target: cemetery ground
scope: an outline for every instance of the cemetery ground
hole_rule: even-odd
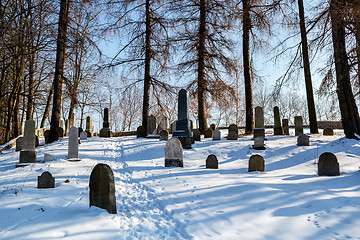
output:
[[[219,142],[207,139],[194,143],[192,149],[184,149],[184,167],[164,168],[164,150],[166,142],[155,139],[137,138],[133,136],[114,138],[88,138],[79,144],[79,157],[82,161],[70,162],[66,160],[68,138],[36,148],[38,162],[25,167],[14,168],[19,161],[19,153],[12,149],[3,151],[0,157],[0,239],[346,239],[360,239],[360,174],[359,170],[360,142],[356,140],[346,139],[341,131],[337,131],[335,136],[310,135],[310,146],[297,146],[293,128],[290,136],[275,136],[267,133],[266,150],[256,150],[250,149],[254,142],[249,135],[236,141],[225,140],[226,131],[222,132],[222,138]],[[93,206],[89,208],[89,180],[91,171],[97,163],[106,163],[112,168],[115,180],[117,214],[110,214],[105,210]],[[341,176],[317,176],[317,163],[320,153],[331,152],[335,154],[340,164]],[[261,154],[265,160],[265,172],[248,172],[248,159],[255,154]],[[37,178],[45,171],[49,171],[55,179],[55,189],[37,189]],[[219,169],[205,169],[205,160],[209,154],[215,154],[219,162]],[[45,152],[55,157],[55,161],[43,162]]]

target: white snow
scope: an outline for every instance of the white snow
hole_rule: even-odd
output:
[[[12,149],[3,151],[0,155],[0,239],[200,239],[360,239],[360,175],[359,170],[360,142],[356,140],[346,139],[341,131],[336,131],[336,136],[323,136],[319,134],[310,134],[310,146],[296,146],[296,137],[267,135],[266,150],[251,150],[252,141],[250,136],[235,141],[203,139],[193,145],[192,149],[184,150],[184,168],[164,168],[164,150],[166,142],[155,139],[138,138],[134,136],[114,138],[89,138],[83,141],[79,147],[80,162],[66,161],[68,139],[66,138],[52,144],[41,146],[36,149],[39,162],[22,168],[14,168],[19,160],[19,153]],[[89,207],[89,179],[92,168],[98,163],[106,163],[113,169],[115,179],[117,214],[108,214],[106,210],[95,207]],[[321,153],[330,151],[336,155],[340,164],[341,176],[331,177],[317,176],[317,160]],[[43,171],[50,171],[55,178],[55,189],[37,189],[37,178]],[[253,154],[261,154],[265,160],[265,172],[247,172],[249,158]],[[219,161],[219,169],[205,169],[205,160],[209,154],[215,154]],[[53,155],[56,161],[43,162],[45,153]],[[226,131],[222,131],[222,136],[226,136]]]

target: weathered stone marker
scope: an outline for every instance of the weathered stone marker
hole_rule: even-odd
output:
[[[75,127],[71,127],[69,131],[68,149],[68,159],[77,159],[79,158],[78,151],[78,147],[79,143],[78,138],[78,129]]]
[[[159,135],[162,130],[166,130],[167,132],[168,126],[168,118],[163,114],[161,114],[159,118],[159,122],[157,130],[157,132]]]
[[[283,133],[281,125],[280,116],[279,107],[275,106],[274,109],[274,135],[283,135]]]
[[[90,190],[90,207],[95,206],[107,210],[111,214],[117,214],[116,206],[115,189],[114,177],[112,169],[106,164],[98,163],[93,169],[90,176],[89,188]]]
[[[300,134],[297,139],[297,146],[310,146],[309,136],[308,138],[308,136],[304,134]]]
[[[80,140],[87,140],[87,133],[84,131],[83,130],[80,134]]]
[[[263,128],[255,128],[254,131],[254,142],[253,149],[258,150],[265,150],[264,143],[265,129]]]
[[[160,139],[158,140],[163,141],[168,141],[169,135],[168,131],[166,130],[161,130],[160,133]]]
[[[219,129],[215,129],[213,132],[213,141],[216,141],[221,140],[221,133]]]
[[[264,172],[265,170],[265,162],[263,157],[259,155],[255,154],[257,155],[252,155],[249,160],[248,171],[248,172],[257,171]]]
[[[85,132],[87,133],[87,137],[92,137],[93,135],[93,131],[92,120],[90,116],[87,116],[86,121],[86,127]]]
[[[213,131],[209,128],[207,128],[204,132],[204,138],[212,138],[213,136]]]
[[[41,176],[38,176],[38,184],[37,188],[55,188],[55,179],[50,172],[46,171],[42,173]]]
[[[227,140],[238,140],[238,129],[237,125],[233,124],[231,124],[228,128],[228,133]]]
[[[183,149],[180,140],[179,140],[176,138],[172,138],[167,141],[165,149],[165,167],[183,167]]]
[[[288,119],[282,119],[282,123],[283,133],[285,135],[290,135],[289,132],[289,123]]]
[[[319,158],[318,167],[318,175],[321,176],[336,176],[340,175],[340,171],[339,164],[336,157],[333,153],[328,152],[324,152],[326,153],[321,154]]]
[[[99,137],[111,137],[111,133],[109,121],[109,112],[108,108],[105,108],[104,111],[104,115],[103,128],[100,130]]]
[[[192,130],[193,134],[194,141],[201,141],[201,134],[199,129],[194,129]]]
[[[210,127],[210,129],[214,131],[216,129],[216,125],[215,124],[211,124]]]
[[[61,127],[59,127],[58,130],[58,136],[59,138],[63,138],[64,136],[64,129]]]
[[[143,126],[139,126],[137,129],[137,138],[144,137],[148,136],[147,135],[145,128]]]
[[[36,157],[35,144],[36,140],[35,129],[35,121],[33,120],[26,120],[25,123],[24,134],[23,138],[22,149],[20,152],[20,156],[19,163],[35,163],[36,161]]]
[[[218,169],[218,161],[216,156],[212,154],[208,156],[206,160],[206,168],[214,169]]]
[[[156,120],[157,120],[155,116],[154,115],[150,115],[148,118],[147,125],[147,131],[148,135],[156,134]]]
[[[297,136],[301,134],[303,134],[303,120],[302,116],[296,116],[294,117],[295,129],[295,136]]]
[[[333,136],[334,134],[334,132],[332,128],[325,128],[323,131],[323,135],[326,136]]]
[[[23,137],[18,137],[16,140],[16,151],[21,151],[22,149],[23,141]]]
[[[50,134],[50,130],[46,130],[44,133],[45,143],[48,143],[48,141]]]
[[[52,161],[56,160],[55,159],[51,154],[45,153],[44,154],[44,162]]]
[[[258,106],[256,107],[255,108],[255,128],[264,128],[264,117],[263,108],[259,106]]]

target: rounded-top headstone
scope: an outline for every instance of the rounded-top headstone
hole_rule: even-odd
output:
[[[46,171],[42,173],[41,176],[38,176],[38,184],[37,188],[55,188],[55,179],[50,172]]]
[[[297,138],[297,146],[309,146],[310,144],[309,138],[308,136],[304,134],[300,134]]]
[[[91,172],[89,185],[90,193],[90,206],[96,206],[100,208],[105,209],[111,214],[116,214],[117,212],[116,208],[115,189],[114,177],[112,169],[106,164],[98,163]]]
[[[216,156],[212,154],[208,156],[206,160],[206,168],[214,169],[218,169],[218,161]]]
[[[205,130],[204,133],[204,138],[212,138],[213,136],[213,131],[209,128]]]
[[[228,128],[228,133],[227,140],[237,140],[238,138],[238,129],[237,125],[233,124],[231,124]]]
[[[137,129],[137,138],[144,137],[146,137],[147,136],[145,128],[143,126],[139,126]]]
[[[213,132],[213,141],[216,141],[221,140],[221,133],[219,129],[215,129]]]
[[[334,132],[332,128],[325,128],[323,131],[323,135],[326,136],[333,136],[334,134]]]
[[[199,129],[194,129],[192,130],[193,134],[194,141],[201,141],[201,134]]]
[[[265,162],[263,157],[259,155],[255,154],[257,155],[252,155],[249,160],[248,171],[248,172],[257,171],[264,172],[265,170]]]
[[[158,140],[163,141],[167,141],[169,136],[169,134],[167,130],[161,130],[160,133],[160,139]]]
[[[87,140],[87,133],[84,131],[83,130],[80,134],[80,140]]]
[[[336,176],[340,175],[340,171],[339,164],[336,157],[333,153],[328,152],[324,152],[326,153],[321,154],[319,158],[318,167],[318,175],[321,176]]]
[[[179,139],[173,137],[167,141],[165,149],[165,167],[183,167],[183,150],[182,145]]]

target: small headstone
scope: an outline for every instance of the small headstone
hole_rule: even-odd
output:
[[[58,130],[58,136],[59,138],[63,138],[64,136],[64,129],[61,127],[59,127]]]
[[[145,136],[147,135],[144,127],[143,126],[139,126],[137,129],[137,138],[143,137],[147,137]]]
[[[265,162],[263,157],[259,155],[255,154],[257,155],[252,155],[249,160],[248,171],[248,172],[257,171],[264,172],[265,170]]]
[[[213,141],[221,140],[221,133],[219,129],[215,129],[213,132]]]
[[[201,141],[201,134],[199,129],[194,129],[192,130],[193,134],[194,141]]]
[[[332,128],[325,128],[323,131],[323,135],[326,136],[333,136],[334,134],[334,132]]]
[[[275,106],[274,109],[274,135],[283,135],[283,133],[280,120],[280,116],[279,107]]]
[[[82,131],[83,133],[83,128],[82,127],[78,127],[78,136],[79,138]]]
[[[167,141],[169,136],[169,134],[167,130],[161,130],[160,133],[160,141]]]
[[[91,172],[89,185],[90,193],[90,207],[95,206],[107,210],[111,214],[117,214],[116,206],[115,189],[114,177],[112,169],[106,164],[98,163]]]
[[[148,118],[147,125],[147,131],[148,135],[151,135],[157,133],[155,132],[156,130],[156,117],[154,115],[150,115]]]
[[[204,133],[204,138],[212,138],[213,136],[213,131],[209,128],[205,130]]]
[[[18,137],[16,140],[16,151],[21,151],[22,149],[23,141],[23,137]]]
[[[44,153],[44,162],[53,161],[56,159],[50,154]]]
[[[294,117],[295,129],[295,136],[297,136],[301,134],[303,134],[303,121],[302,116],[296,116]]]
[[[263,108],[259,106],[258,106],[256,107],[255,108],[255,128],[264,128],[264,117]]]
[[[214,131],[216,129],[216,125],[215,124],[211,124],[210,127],[210,129]]]
[[[319,158],[318,167],[318,175],[321,176],[338,176],[340,175],[340,171],[339,164],[336,157],[333,153],[328,152],[324,152],[326,153],[321,154]]]
[[[45,143],[48,143],[49,136],[50,134],[50,130],[46,130],[44,133]]]
[[[42,173],[41,176],[38,176],[38,184],[37,188],[55,188],[55,179],[51,174],[50,172],[46,171]]]
[[[172,138],[167,141],[165,149],[165,167],[183,167],[183,149],[180,140],[176,138]]]
[[[25,123],[24,134],[23,138],[22,149],[20,153],[19,163],[35,163],[36,161],[35,142],[36,144],[35,125],[35,121],[33,120],[26,120]]]
[[[68,159],[77,159],[79,158],[78,151],[78,147],[79,143],[78,138],[78,129],[75,127],[71,127],[69,131],[69,135],[68,150]]]
[[[216,156],[212,154],[208,156],[206,160],[206,168],[214,169],[218,169],[218,161]]]
[[[80,133],[80,140],[87,140],[87,133],[83,131]]]
[[[264,139],[265,133],[265,129],[263,128],[255,128],[254,131],[254,142],[253,149],[258,150],[265,150],[264,143],[265,137]]]
[[[300,134],[297,138],[297,146],[308,146],[310,145],[309,138],[308,136],[304,134]]]
[[[285,135],[290,135],[289,132],[289,123],[288,119],[282,119],[282,123],[283,133]]]
[[[238,138],[238,129],[237,125],[233,124],[231,124],[228,128],[228,133],[227,140],[237,140]]]

